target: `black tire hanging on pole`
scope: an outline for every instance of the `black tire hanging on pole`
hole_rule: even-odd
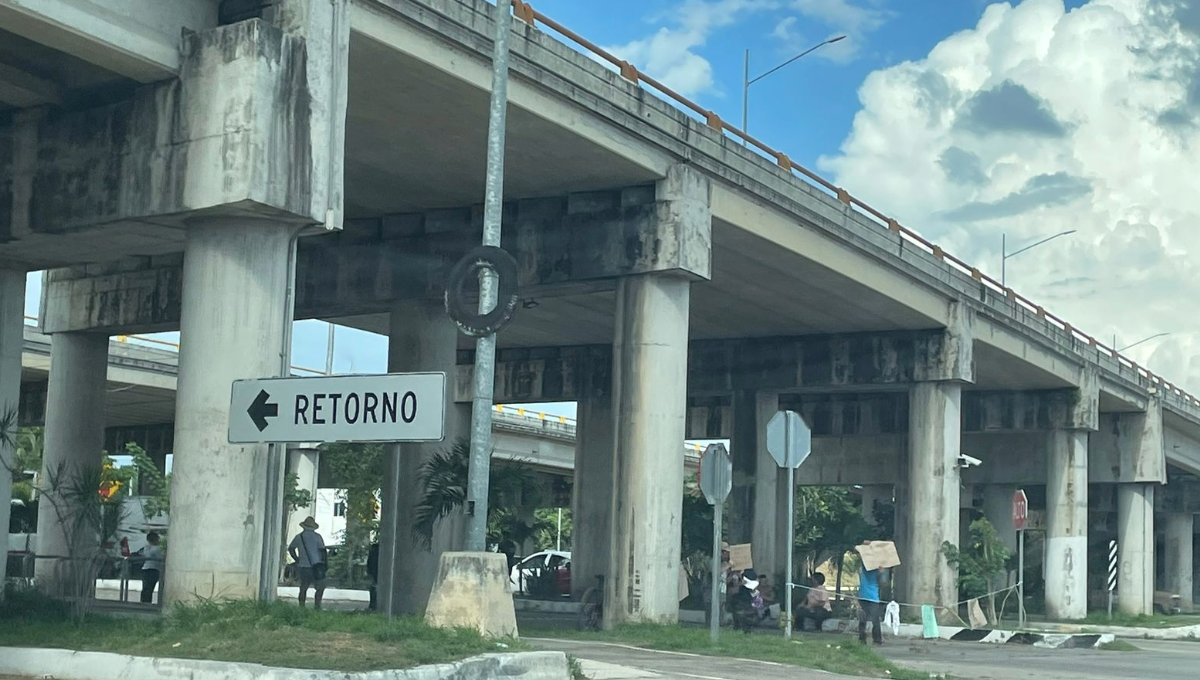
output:
[[[496,333],[511,321],[520,303],[517,287],[517,264],[514,258],[503,249],[493,246],[477,246],[470,251],[451,269],[445,295],[445,306],[447,313],[467,336],[482,337]],[[478,303],[466,300],[465,289],[468,283],[474,284],[478,279],[478,273],[485,268],[493,271],[498,279],[497,304],[493,310],[485,314],[478,313]]]

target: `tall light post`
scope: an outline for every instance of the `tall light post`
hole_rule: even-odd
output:
[[[848,36],[841,35],[822,42],[812,47],[771,69],[752,79],[750,78],[749,63],[750,49],[745,49],[744,66],[743,101],[742,132],[748,132],[748,95],[750,85],[787,66],[821,47],[841,41]]]
[[[1008,259],[1032,249],[1055,239],[1075,233],[1075,229],[1064,231],[1036,242],[1012,253],[1007,253],[1006,234],[1002,234],[1002,277],[1001,282],[1003,287],[1007,288],[1006,281],[1006,263]]]

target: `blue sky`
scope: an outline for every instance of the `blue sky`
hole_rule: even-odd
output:
[[[751,48],[751,77],[832,36],[846,34],[848,39],[821,49],[752,86],[750,132],[998,278],[1000,235],[1019,245],[1068,229],[1077,233],[1009,261],[1009,283],[1090,334],[1125,344],[1162,332],[1171,335],[1139,346],[1131,356],[1160,374],[1200,394],[1200,318],[1179,310],[1200,296],[1200,206],[1193,187],[1200,168],[1200,5],[1184,0],[1026,0],[994,5],[980,0],[638,0],[536,0],[534,7],[663,81],[735,124],[740,123],[743,50]],[[356,331],[339,328],[335,366],[338,372],[378,372],[386,369],[386,340]],[[325,325],[302,321],[295,330],[294,364],[321,369],[325,360]],[[543,410],[573,415],[573,406],[544,406]]]

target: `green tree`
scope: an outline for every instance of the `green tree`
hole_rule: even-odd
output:
[[[810,571],[832,558],[839,569],[836,590],[840,592],[841,574],[846,553],[865,540],[880,538],[878,529],[863,518],[861,510],[855,503],[848,487],[814,486],[799,489],[796,502],[796,522],[795,549],[799,563],[803,565],[806,571]]]
[[[522,461],[500,461],[492,459],[489,473],[488,526],[488,541],[494,545],[510,539],[519,545],[533,536],[535,529],[533,525],[522,520],[518,511],[522,508],[538,508],[547,492],[531,468]],[[436,452],[422,465],[419,477],[423,495],[417,506],[412,534],[424,545],[430,547],[436,523],[465,505],[470,453],[470,442],[460,438],[454,442],[451,448]]]
[[[949,565],[958,569],[958,586],[960,597],[964,599],[985,598],[986,614],[991,621],[996,622],[995,595],[991,593],[993,584],[1001,574],[1005,572],[1010,555],[1008,550],[1001,540],[992,524],[985,518],[980,518],[971,523],[969,530],[969,545],[963,550],[946,540],[943,545],[943,553]]]
[[[339,498],[345,503],[347,524],[343,539],[344,547],[336,563],[330,565],[332,576],[346,585],[354,584],[365,578],[365,572],[357,567],[364,565],[373,539],[378,531],[379,494],[386,467],[386,447],[381,444],[359,444],[338,443],[323,445],[320,449],[321,466],[326,469],[340,487]],[[290,504],[296,503],[295,507],[306,505],[302,497],[308,495],[306,491],[302,494],[294,491],[284,501]],[[290,479],[289,488],[294,488],[295,482]]]

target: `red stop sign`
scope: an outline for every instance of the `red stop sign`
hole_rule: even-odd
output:
[[[1018,489],[1014,494],[1012,501],[1012,517],[1014,528],[1019,531],[1025,528],[1028,515],[1028,498],[1023,490]]]

